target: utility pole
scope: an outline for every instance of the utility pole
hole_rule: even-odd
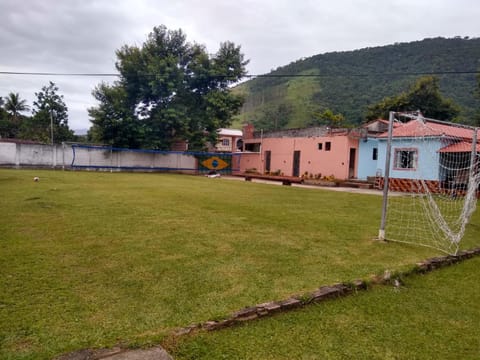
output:
[[[51,141],[51,145],[55,144],[54,143],[53,130],[53,114],[51,109],[50,112],[50,129]]]

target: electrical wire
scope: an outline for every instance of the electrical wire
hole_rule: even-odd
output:
[[[264,74],[248,74],[243,76],[243,78],[288,78],[323,77],[369,77],[376,76],[380,77],[385,76],[413,76],[436,75],[475,75],[480,74],[480,70],[469,70],[465,71],[437,71],[415,72],[403,72],[381,73],[359,73],[349,74],[345,73],[341,74]],[[0,71],[0,75],[17,75],[40,76],[55,76],[78,77],[119,77],[122,75],[118,73],[71,73],[49,72],[31,72],[9,71]],[[212,75],[213,78],[224,78],[229,77],[232,75]],[[140,74],[143,76],[156,76],[157,74]]]

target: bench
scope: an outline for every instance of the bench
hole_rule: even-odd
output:
[[[282,185],[286,185],[289,186],[293,183],[297,183],[299,184],[303,183],[303,179],[298,177],[286,176],[265,175],[257,174],[242,174],[242,175],[245,179],[245,181],[252,181],[252,179],[256,179],[274,181],[281,181]]]

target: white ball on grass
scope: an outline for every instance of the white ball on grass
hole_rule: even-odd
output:
[[[34,180],[36,182],[40,181],[39,180],[39,177],[34,177],[33,181]]]

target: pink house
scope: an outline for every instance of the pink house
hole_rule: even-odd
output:
[[[327,127],[318,127],[302,129],[293,129],[269,132],[262,132],[254,131],[253,126],[249,124],[244,127],[243,133],[244,151],[241,156],[240,167],[241,172],[254,169],[260,173],[271,173],[282,174],[286,176],[301,176],[306,173],[322,177],[332,177],[343,180],[356,177],[358,156],[359,135],[357,131],[346,129],[334,129]]]
[[[235,153],[233,152],[241,151],[241,146],[242,142],[241,142],[243,134],[242,135],[242,130],[230,129],[221,128],[217,130],[218,136],[218,141],[215,147],[215,151],[220,152],[230,152]]]
[[[208,144],[208,151],[211,152],[232,153],[241,152],[242,148],[242,130],[221,128],[217,130],[218,142],[213,146],[212,144]]]

